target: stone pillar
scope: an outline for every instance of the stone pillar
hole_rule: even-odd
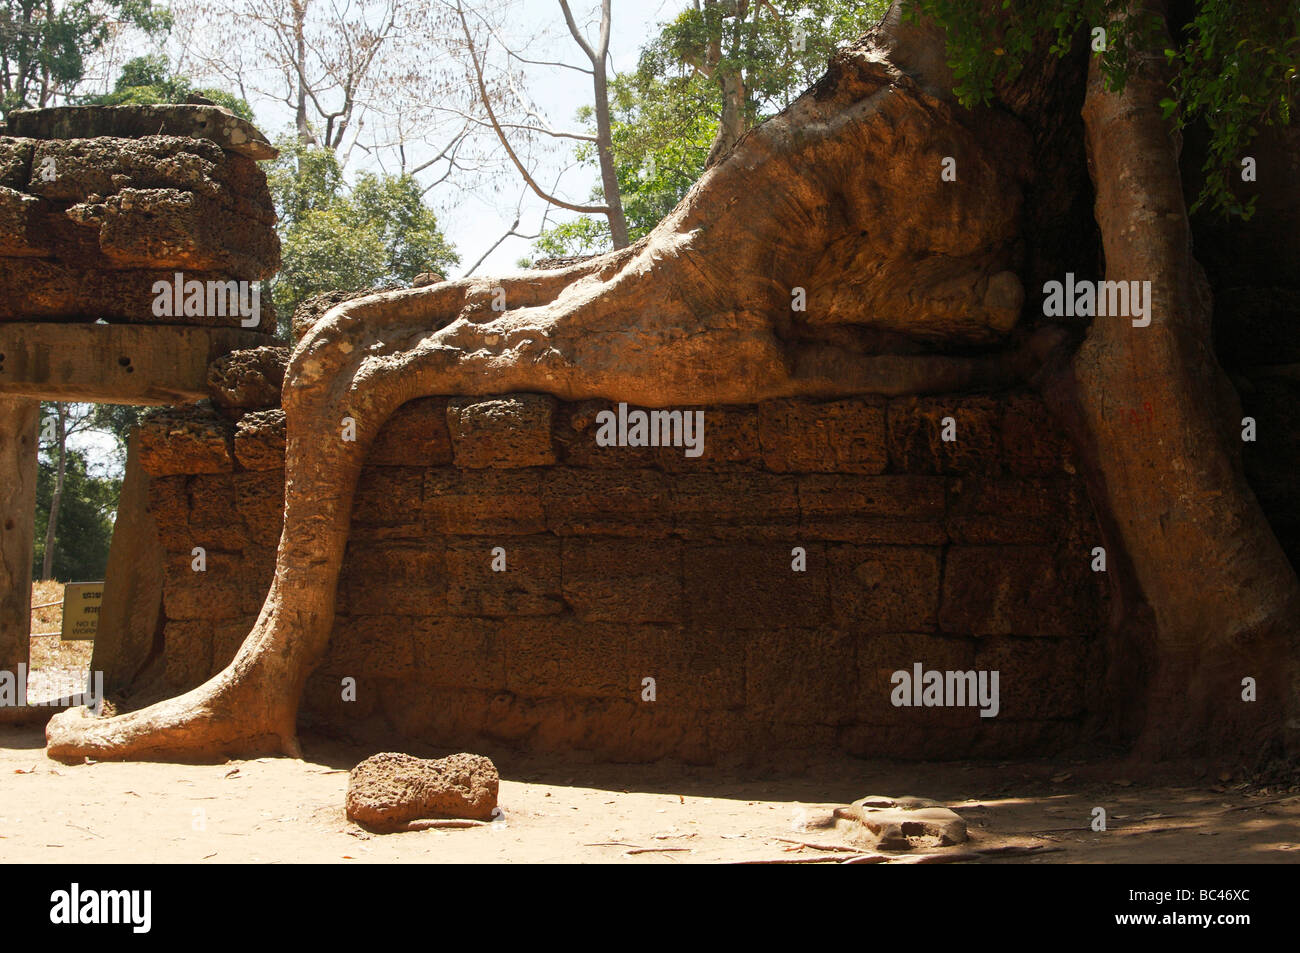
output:
[[[18,664],[28,662],[31,612],[31,570],[33,555],[37,469],[37,446],[40,400],[0,396],[0,669],[16,673]]]
[[[135,677],[150,659],[159,627],[161,609],[164,555],[154,519],[147,509],[149,478],[140,465],[138,428],[132,430],[128,443],[127,458],[108,561],[104,592],[95,640],[91,670],[104,672],[105,692],[115,693],[130,687]]]

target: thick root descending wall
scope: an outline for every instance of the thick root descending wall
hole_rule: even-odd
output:
[[[1036,397],[1021,395],[771,402],[749,407],[705,408],[705,453],[693,460],[680,448],[598,447],[595,416],[607,403],[565,404],[534,394],[488,400],[425,399],[404,406],[381,433],[359,486],[330,649],[307,685],[305,716],[343,729],[382,728],[445,746],[513,746],[538,751],[584,751],[603,759],[721,761],[799,750],[899,757],[1002,755],[1060,749],[1078,738],[1100,671],[1103,584],[1090,567],[1099,532],[1069,450]],[[281,524],[283,417],[268,410],[232,421],[209,412],[155,415],[142,430],[142,462],[151,475],[150,504],[168,553],[164,589],[166,679],[174,692],[193,687],[230,661],[270,585]],[[890,675],[917,662],[929,669],[999,671],[1000,712],[983,719],[975,707],[894,707]],[[940,439],[945,416],[956,421],[956,441]],[[192,571],[195,546],[205,549],[206,572]],[[806,571],[793,571],[795,546],[806,554]],[[504,551],[506,572],[492,571],[496,547]],[[646,678],[654,679],[655,701],[642,700]],[[343,699],[348,678],[355,680],[355,702]]]

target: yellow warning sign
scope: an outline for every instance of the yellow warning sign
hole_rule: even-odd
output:
[[[65,586],[62,619],[61,640],[93,640],[96,633],[103,594],[104,582],[91,582],[89,583],[70,583]]]

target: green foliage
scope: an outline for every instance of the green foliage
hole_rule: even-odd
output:
[[[1177,128],[1202,120],[1211,135],[1205,185],[1190,210],[1208,206],[1226,216],[1251,217],[1255,198],[1242,204],[1231,191],[1247,148],[1262,126],[1290,124],[1297,96],[1297,64],[1300,60],[1300,7],[1291,0],[1255,0],[1245,3],[1197,0],[1191,20],[1164,52],[1172,71],[1171,95],[1160,103]],[[955,92],[965,105],[988,102],[998,81],[1012,81],[1039,50],[1044,35],[1052,38],[1049,54],[1065,56],[1079,31],[1105,28],[1105,47],[1099,63],[1111,89],[1121,89],[1130,73],[1132,50],[1150,49],[1161,22],[1148,15],[1126,19],[1127,0],[1008,0],[988,5],[961,0],[918,0],[909,10],[910,17],[931,16],[949,31],[948,61],[956,81]]]
[[[644,236],[676,206],[702,174],[722,115],[722,92],[717,78],[726,71],[741,72],[746,93],[744,116],[747,129],[785,107],[824,72],[829,57],[838,44],[855,39],[883,15],[888,1],[854,2],[850,0],[775,0],[770,4],[750,4],[744,17],[725,16],[723,7],[713,4],[685,11],[642,48],[637,69],[610,80],[612,146],[622,202],[632,242]],[[613,246],[606,218],[588,215],[548,228],[532,247],[538,257],[592,254]],[[585,142],[574,151],[580,163],[595,170],[598,165],[594,147]],[[577,120],[594,133],[594,112],[588,107],[579,112]],[[709,45],[716,39],[718,58],[709,63]],[[599,185],[590,196],[592,202],[604,201]]]
[[[66,459],[64,485],[60,503],[52,569],[53,577],[64,582],[103,580],[106,569],[121,479],[91,475],[84,452],[69,448]],[[37,488],[36,533],[33,562],[33,576],[39,577],[44,557],[46,528],[55,480],[56,460],[42,459],[39,463]]]
[[[189,95],[198,95],[228,109],[249,122],[254,120],[252,109],[244,99],[219,89],[195,87],[189,78],[171,73],[165,55],[156,54],[135,58],[125,63],[112,92],[98,96],[82,97],[83,103],[103,105],[184,103]]]
[[[172,23],[168,10],[152,6],[148,0],[64,0],[56,5],[48,0],[0,0],[0,112],[6,115],[13,109],[45,105],[56,92],[69,90],[84,77],[87,58],[99,50],[124,26],[136,27],[152,35],[167,31]]]
[[[298,304],[311,295],[334,290],[355,291],[407,283],[424,271],[445,272],[460,259],[440,231],[434,212],[424,204],[418,183],[411,176],[360,174],[349,189],[334,152],[286,137],[278,143],[282,155],[268,166],[268,181],[278,211],[282,250],[282,268],[271,289],[280,320],[287,321]]]
[[[704,80],[701,70],[717,76],[738,73],[744,76],[747,96],[746,115],[748,126],[786,106],[824,72],[828,57],[838,44],[855,39],[883,16],[889,5],[888,0],[768,0],[748,3],[738,17],[732,3],[709,3],[684,11],[642,50],[642,66],[660,75],[683,69]],[[717,59],[710,55],[710,46],[717,49]]]

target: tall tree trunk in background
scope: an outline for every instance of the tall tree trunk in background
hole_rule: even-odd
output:
[[[1241,407],[1213,353],[1209,288],[1194,257],[1178,162],[1179,144],[1158,103],[1171,94],[1161,45],[1140,55],[1122,92],[1109,91],[1094,57],[1083,111],[1108,281],[1151,281],[1150,326],[1136,328],[1127,317],[1096,317],[1073,363],[1079,406],[1104,485],[1102,491],[1156,622],[1151,673],[1147,673],[1145,725],[1136,753],[1145,757],[1193,755],[1205,745],[1256,757],[1261,741],[1283,737],[1295,744],[1292,664],[1300,585],[1241,470]],[[1129,410],[1151,406],[1150,424],[1135,427]],[[1243,700],[1244,678],[1257,682],[1257,701]],[[1140,675],[1129,686],[1140,691]]]
[[[608,208],[607,217],[610,226],[613,249],[625,248],[629,243],[628,227],[622,203],[612,145],[612,134],[608,94],[608,84],[604,56],[597,62],[593,62],[593,79],[595,99],[595,112],[597,123],[597,144],[603,191]]]
[[[615,250],[626,247],[629,243],[628,228],[622,202],[613,152],[608,90],[607,61],[612,24],[611,0],[602,0],[599,38],[594,48],[586,39],[578,27],[566,0],[560,0],[560,5],[571,35],[592,63],[594,107],[597,124],[597,149],[606,209],[605,213],[611,230],[612,245]]]
[[[293,26],[293,36],[295,47],[296,86],[295,125],[299,140],[302,144],[310,146],[317,145],[317,140],[311,130],[307,117],[306,103],[307,95],[305,35],[305,18],[309,0],[295,0],[292,4]]]
[[[46,581],[51,578],[60,505],[65,480],[66,466],[67,418],[63,403],[55,403],[56,419],[57,462],[54,488],[52,492],[47,523],[41,578]]]
[[[725,18],[718,20],[718,34],[710,38],[706,56],[710,77],[718,84],[721,97],[721,113],[718,129],[706,160],[706,168],[715,164],[734,147],[746,130],[746,87],[744,73],[739,67],[723,65],[723,43],[727,19],[734,19],[739,31],[749,12],[748,0],[724,0],[721,4],[725,9]],[[705,0],[708,6],[719,6],[719,0]]]
[[[746,130],[745,107],[745,82],[743,74],[739,71],[720,71],[717,75],[722,97],[722,112],[718,130],[706,161],[706,167],[716,163],[732,149]]]

